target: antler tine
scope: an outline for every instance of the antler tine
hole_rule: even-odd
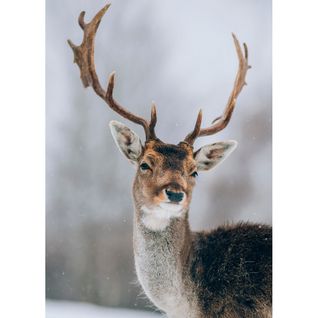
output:
[[[84,32],[83,40],[80,46],[75,46],[69,39],[68,42],[74,53],[74,62],[79,66],[81,79],[84,86],[85,87],[91,86],[97,95],[101,97],[110,107],[113,110],[125,118],[144,127],[146,136],[146,140],[152,139],[155,135],[154,130],[156,122],[156,111],[152,112],[151,121],[149,122],[145,119],[130,112],[122,106],[113,98],[114,81],[115,74],[114,72],[110,74],[106,92],[101,86],[95,69],[94,56],[94,45],[96,33],[102,18],[110,6],[110,4],[107,4],[99,11],[89,23],[84,22],[85,11],[81,12],[78,19],[78,23]]]
[[[193,145],[194,141],[198,136],[199,135],[202,121],[202,110],[200,110],[198,114],[194,130],[190,133],[188,134],[184,140],[187,143],[191,145]]]
[[[192,145],[197,137],[206,136],[214,134],[225,128],[229,122],[236,103],[237,98],[246,83],[245,80],[248,69],[252,67],[248,65],[248,49],[246,43],[243,44],[244,50],[244,56],[240,44],[235,35],[232,33],[233,38],[239,62],[239,67],[231,94],[228,101],[223,114],[212,121],[211,126],[206,128],[200,129],[199,133],[195,133],[196,129],[191,133],[186,136],[185,141]]]
[[[128,111],[117,102],[113,97],[113,92],[115,80],[115,72],[112,72],[109,77],[108,85],[107,90],[103,98],[106,102],[111,108],[112,109],[125,118],[135,123],[140,125],[144,128],[146,136],[146,140],[147,140],[151,139],[151,135],[149,126],[151,125],[143,118],[138,116],[137,116],[132,113]]]
[[[78,21],[79,24],[83,31],[85,29],[85,25],[86,25],[84,21],[85,11],[82,11],[79,16]]]
[[[157,138],[155,132],[155,126],[157,122],[157,115],[156,106],[154,102],[152,102],[151,113],[151,118],[150,122],[149,127],[150,134],[149,139],[156,140]]]

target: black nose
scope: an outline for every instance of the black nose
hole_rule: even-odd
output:
[[[173,202],[178,202],[182,201],[184,194],[183,192],[177,192],[171,191],[166,189],[165,191],[169,200]]]

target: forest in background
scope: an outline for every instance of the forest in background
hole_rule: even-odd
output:
[[[136,113],[148,118],[152,99],[156,102],[158,111],[157,135],[165,142],[177,143],[192,129],[199,108],[203,108],[203,125],[207,125],[222,112],[231,91],[237,68],[237,60],[231,34],[235,32],[239,40],[248,44],[252,68],[247,75],[248,84],[240,95],[230,125],[218,135],[199,139],[195,147],[227,139],[236,139],[239,144],[235,152],[215,171],[200,173],[194,193],[190,214],[191,227],[195,230],[208,229],[227,222],[244,221],[271,223],[271,121],[272,117],[271,62],[271,2],[259,0],[235,1],[177,1],[115,0],[102,21],[97,35],[95,56],[98,74],[105,85],[109,73],[115,69],[117,77],[114,95],[124,105]],[[73,62],[73,55],[66,42],[69,37],[76,45],[82,41],[82,32],[76,21],[80,12],[85,9],[87,21],[106,3],[100,0],[93,1],[47,0],[46,11],[46,265],[46,298],[85,301],[107,306],[134,308],[150,308],[137,283],[133,265],[132,232],[133,214],[131,192],[134,169],[118,151],[112,139],[108,126],[110,120],[114,119],[125,122],[143,138],[143,129],[127,122],[109,110],[102,100],[97,97],[92,89],[84,89],[79,78],[79,70]]]

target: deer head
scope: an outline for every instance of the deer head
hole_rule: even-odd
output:
[[[248,64],[248,53],[246,44],[244,43],[244,55],[235,34],[232,34],[239,62],[239,66],[233,89],[226,106],[223,114],[215,119],[209,127],[201,128],[202,114],[200,110],[193,130],[179,144],[175,145],[165,143],[158,138],[155,133],[155,127],[157,120],[156,108],[153,104],[149,121],[130,112],[116,101],[113,96],[115,73],[110,75],[106,91],[102,88],[95,70],[94,59],[94,41],[97,29],[103,16],[111,4],[106,4],[95,16],[90,23],[84,23],[85,12],[81,13],[78,21],[85,34],[81,46],[75,46],[69,39],[68,43],[74,51],[74,61],[79,66],[84,87],[92,86],[97,95],[101,97],[112,109],[123,117],[143,127],[145,132],[145,142],[143,143],[136,133],[123,124],[116,121],[110,121],[111,132],[118,147],[128,160],[136,166],[137,170],[134,185],[134,197],[137,208],[147,214],[156,211],[157,215],[169,217],[178,216],[187,211],[191,200],[192,191],[198,171],[204,171],[212,169],[224,160],[235,148],[237,143],[231,140],[209,144],[195,151],[192,146],[197,137],[212,135],[225,128],[229,122],[238,96],[245,84],[246,71],[250,68]]]

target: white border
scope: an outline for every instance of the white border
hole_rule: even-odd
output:
[[[273,207],[274,243],[274,317],[317,317],[317,277],[318,261],[317,217],[318,213],[317,202],[317,166],[318,162],[316,142],[318,135],[317,90],[318,52],[317,47],[318,39],[317,6],[314,1],[273,1],[274,7],[273,43],[274,51],[274,88],[273,112],[274,124],[274,170]]]
[[[30,317],[35,318],[44,316],[44,240],[44,169],[45,157],[44,140],[45,134],[44,130],[45,90],[44,80],[45,20],[44,1],[6,1],[1,4],[1,17],[0,21],[1,39],[0,59],[1,63],[1,86],[0,143],[1,147],[0,176],[1,197],[0,201],[1,225],[0,231],[1,271],[1,284],[0,293],[2,317]]]
[[[318,161],[316,148],[318,113],[318,107],[316,94],[318,83],[317,78],[318,64],[317,8],[314,1],[274,1],[274,44],[274,98],[273,102],[274,122],[274,213],[274,317],[314,317],[317,311],[315,302],[317,297],[317,223],[317,165]],[[2,5],[1,30],[1,90],[0,141],[2,151],[0,168],[1,192],[1,238],[1,315],[5,317],[44,317],[44,311],[44,105],[44,1],[7,1]]]

